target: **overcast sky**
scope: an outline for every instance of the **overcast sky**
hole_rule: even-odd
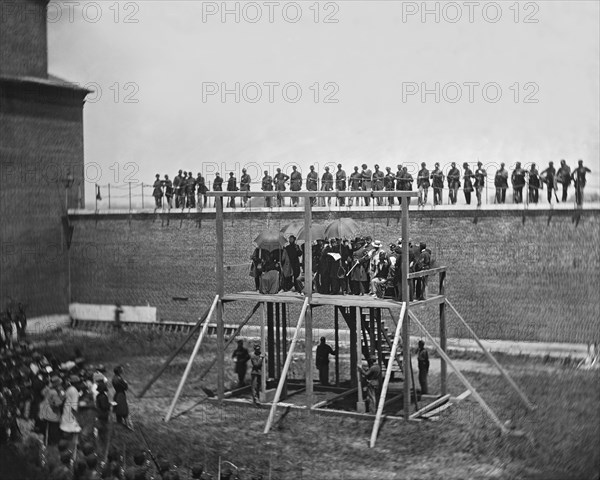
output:
[[[342,163],[347,171],[362,163],[394,167],[399,163],[439,163],[483,161],[492,171],[496,163],[535,162],[545,167],[550,160],[567,159],[572,168],[580,157],[592,168],[591,187],[600,185],[599,124],[599,1],[481,2],[471,7],[468,2],[428,2],[429,14],[423,11],[421,2],[379,1],[305,2],[228,2],[231,13],[223,17],[222,2],[181,1],[81,2],[74,6],[52,2],[48,10],[50,73],[95,89],[84,109],[85,163],[101,165],[101,173],[88,168],[88,180],[102,184],[132,180],[151,183],[155,173],[175,175],[179,168],[213,176],[247,166],[255,178],[262,169],[298,164],[304,173],[309,166]],[[94,189],[87,185],[88,199]],[[231,91],[222,97],[223,86]],[[236,82],[240,93],[236,102]]]

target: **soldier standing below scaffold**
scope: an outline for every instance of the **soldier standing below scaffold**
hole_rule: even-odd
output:
[[[358,166],[354,166],[354,172],[350,176],[349,182],[350,190],[353,191],[361,191],[362,175],[359,171]],[[348,205],[350,208],[353,204],[353,198],[349,196]],[[356,197],[356,206],[360,206],[360,197]]]
[[[331,348],[326,342],[325,337],[320,337],[320,343],[316,349],[316,366],[319,371],[319,380],[322,386],[329,386],[329,355],[337,355],[336,351]]]
[[[485,185],[485,181],[487,177],[487,173],[485,169],[482,168],[482,162],[477,162],[477,168],[474,175],[475,179],[475,183],[474,185],[476,193],[477,201],[477,206],[480,207],[482,203],[482,192]]]
[[[463,180],[464,184],[463,191],[467,205],[470,205],[471,201],[471,194],[474,188],[473,187],[472,179],[475,177],[467,162],[464,162],[463,165],[464,172],[463,176]]]
[[[196,182],[191,171],[188,174],[188,178],[186,182],[186,193],[187,201],[186,208],[195,208],[196,206],[195,202],[196,198],[195,189],[196,191]]]
[[[277,168],[277,172],[275,176],[274,175],[275,190],[279,192],[286,190],[286,183],[290,177],[281,171],[281,168]],[[277,200],[277,207],[283,207],[283,198],[278,193]]]
[[[372,171],[368,168],[366,164],[362,164],[362,170],[361,174],[362,178],[362,182],[361,187],[362,191],[372,191],[372,187],[373,175]],[[364,202],[365,206],[370,206],[370,197],[364,196]]]
[[[387,172],[384,178],[384,189],[387,191],[394,191],[395,183],[395,176],[391,171],[391,167],[386,167],[386,172]],[[394,197],[389,195],[388,200],[388,205],[393,207],[394,203]]]
[[[449,199],[453,205],[457,203],[458,190],[461,186],[460,181],[460,171],[456,166],[456,162],[451,162],[451,168],[448,173],[447,178],[448,185],[449,189]]]
[[[525,185],[525,176],[526,172],[521,168],[521,163],[517,162],[514,170],[511,176],[511,180],[513,187],[514,194],[513,195],[513,199],[514,203],[523,203],[522,192]]]
[[[369,368],[359,368],[359,372],[364,378],[366,382],[367,394],[367,408],[369,413],[376,413],[378,403],[380,379],[381,375],[381,369],[379,365],[377,355],[374,354],[369,357]]]
[[[162,187],[162,183],[160,179],[160,175],[156,173],[155,178],[156,178],[154,183],[153,184],[153,194],[152,194],[155,199],[155,207],[154,211],[156,212],[157,209],[162,208],[162,200],[163,194]]]
[[[333,191],[333,176],[329,171],[329,167],[325,165],[325,171],[321,179],[321,191]],[[320,202],[321,206],[331,206],[331,197],[322,197]]]
[[[206,208],[207,206],[207,197],[206,193],[208,192],[208,188],[206,184],[205,179],[199,171],[196,179],[196,183],[198,187],[197,194],[197,205]]]
[[[539,197],[539,190],[542,186],[538,170],[536,168],[536,164],[532,163],[530,170],[528,171],[529,191],[529,197],[528,202],[537,204]]]
[[[417,175],[417,186],[419,195],[418,198],[418,206],[422,207],[426,205],[427,201],[428,191],[430,184],[430,175],[425,162],[421,162],[421,169]]]
[[[300,191],[302,187],[302,177],[301,173],[297,171],[297,167],[295,164],[292,168],[292,172],[290,176],[290,191]],[[291,202],[293,207],[297,207],[299,202],[299,197],[291,197]]]
[[[223,179],[217,171],[215,178],[213,182],[213,191],[216,192],[220,192],[222,191]],[[221,205],[221,208],[223,205],[223,198],[219,196],[219,201]],[[217,201],[215,197],[215,202]]]
[[[173,194],[173,184],[171,180],[169,178],[165,173],[163,182],[165,196],[168,209],[171,209],[173,206],[173,200],[172,202]]]
[[[434,197],[434,205],[443,205],[443,194],[444,176],[443,172],[439,168],[440,164],[435,162],[435,169],[431,173],[432,184]]]
[[[568,189],[571,183],[571,169],[563,158],[560,162],[560,166],[556,174],[557,182],[558,183],[562,184],[562,201],[563,203],[567,202],[568,198]]]
[[[243,340],[237,340],[237,347],[232,354],[232,358],[235,362],[235,371],[238,377],[238,383],[237,388],[245,387],[245,378],[247,370],[247,362],[251,359],[248,351],[243,344]]]
[[[555,191],[556,187],[556,170],[552,161],[550,161],[547,169],[541,172],[540,176],[543,182],[546,183],[548,189],[547,194],[548,203],[552,204],[552,200],[553,192],[555,196],[556,195]],[[558,198],[556,198],[556,199],[558,203]]]
[[[242,170],[242,175],[240,179],[240,190],[243,192],[250,192],[251,178],[249,174],[247,174],[247,171],[244,167]],[[242,198],[243,207],[246,208],[248,203],[248,196],[244,195]]]
[[[264,176],[262,179],[261,187],[262,191],[269,192],[273,191],[273,180],[271,176],[269,175],[267,170],[264,171]],[[272,207],[272,197],[270,196],[266,196],[265,199],[265,207],[270,208]]]
[[[342,164],[337,165],[338,170],[336,172],[336,191],[346,191],[346,182],[347,178],[346,173],[342,168]],[[343,197],[339,197],[339,206],[345,206],[345,197],[341,196]]]
[[[227,185],[227,191],[232,192],[236,192],[238,189],[237,184],[237,180],[235,177],[233,172],[230,172],[230,174]],[[232,208],[235,208],[235,196],[232,195],[229,200],[228,202],[228,206]]]
[[[578,167],[574,170],[572,174],[572,178],[574,182],[576,197],[576,202],[578,206],[582,206],[583,202],[583,191],[586,184],[586,173],[591,173],[591,170],[583,165],[583,160],[579,159],[578,162]]]
[[[306,185],[308,191],[318,191],[318,174],[315,172],[313,164],[312,166],[311,164],[309,173],[307,174]],[[312,206],[316,206],[316,197],[310,197],[310,201]]]
[[[417,355],[418,369],[418,377],[421,389],[421,394],[428,394],[428,373],[430,364],[427,350],[425,349],[425,345],[423,340],[419,340],[418,345]]]
[[[385,175],[384,172],[379,170],[379,165],[374,165],[375,170],[373,173],[373,191],[382,191],[384,187],[384,179]],[[383,205],[383,197],[377,197],[376,202],[378,206]]]
[[[250,360],[251,360],[252,370],[251,369],[252,385],[252,393],[253,403],[258,406],[259,403],[262,380],[262,369],[264,360],[264,356],[261,352],[261,347],[257,344],[254,348],[254,353]]]

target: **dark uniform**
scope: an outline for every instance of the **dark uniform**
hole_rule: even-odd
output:
[[[418,172],[417,179],[417,186],[419,194],[418,201],[418,206],[423,206],[427,203],[428,189],[430,186],[430,175],[425,163],[424,161],[421,165],[422,169]]]
[[[122,376],[123,371],[122,367],[117,367],[113,370],[115,374],[113,378],[112,383],[115,393],[113,399],[116,404],[114,410],[117,422],[127,426],[129,411],[126,395],[128,388],[128,384]]]
[[[579,207],[583,204],[583,191],[586,184],[586,173],[591,173],[591,170],[583,165],[583,160],[578,160],[578,167],[573,171],[572,175],[572,179],[574,183],[576,194],[576,202]]]
[[[318,174],[314,170],[314,166],[311,165],[309,173],[307,174],[306,185],[308,191],[318,191]],[[313,206],[316,204],[316,197],[310,197],[310,201]]]
[[[461,186],[460,181],[460,171],[456,166],[455,162],[452,162],[451,165],[452,168],[448,171],[447,179],[449,190],[449,199],[453,205],[457,203],[457,198],[458,190]]]
[[[514,194],[513,195],[513,199],[514,203],[522,203],[523,201],[522,192],[525,185],[525,176],[526,172],[521,168],[521,163],[517,162],[514,170],[511,176],[511,180],[513,187]]]
[[[471,201],[471,194],[474,189],[473,186],[472,180],[474,177],[473,171],[469,168],[468,163],[465,162],[463,165],[464,172],[463,177],[463,182],[464,184],[463,191],[467,205],[470,205]]]
[[[155,212],[157,208],[162,208],[162,198],[163,196],[162,183],[160,179],[160,175],[156,173],[155,177],[156,179],[153,185],[153,196],[155,199]]]
[[[496,172],[494,180],[494,184],[496,189],[496,204],[504,204],[506,196],[506,191],[508,187],[508,171],[504,168],[505,164],[501,162],[500,168]]]
[[[243,192],[250,192],[251,178],[249,174],[247,174],[246,168],[242,169],[242,175],[240,181],[240,190]],[[248,198],[247,196],[243,196],[242,198],[243,206],[247,207],[248,202]]]
[[[235,192],[238,191],[237,183],[237,179],[235,177],[233,172],[230,172],[230,176],[228,180],[227,187],[227,191],[231,192]],[[232,208],[235,208],[235,196],[231,196],[228,202],[228,206]]]
[[[421,394],[428,394],[428,373],[430,364],[427,351],[424,347],[424,343],[421,339],[418,343],[417,359],[419,374],[418,372],[419,381],[421,389]]]
[[[536,169],[536,165],[537,164],[533,163],[528,173],[529,189],[529,197],[528,202],[538,204],[539,195],[539,191],[542,186],[538,170]]]
[[[482,192],[485,185],[485,181],[487,177],[487,173],[485,169],[482,168],[482,163],[478,161],[477,168],[474,175],[475,179],[474,185],[477,199],[477,206],[481,206],[482,202]]]
[[[238,388],[244,387],[245,383],[245,377],[247,370],[247,362],[251,359],[248,351],[243,345],[243,340],[238,340],[238,345],[232,356],[235,362],[235,371],[238,377]]]
[[[172,181],[169,179],[168,175],[165,175],[163,180],[164,192],[168,208],[171,209],[173,206],[172,198],[174,193]]]
[[[277,168],[277,172],[275,176],[274,175],[275,190],[279,192],[281,191],[285,191],[286,189],[285,183],[289,180],[290,177],[282,172],[280,168]],[[283,197],[277,195],[277,206],[280,207],[283,205]]]
[[[571,183],[571,168],[567,165],[565,160],[561,160],[561,164],[558,170],[556,175],[557,179],[557,183],[562,183],[562,203],[567,202],[568,196],[568,189]]]
[[[395,176],[396,184],[396,190],[398,191],[402,191],[402,182],[401,178],[403,170],[403,169],[402,165],[397,165],[397,171]],[[400,206],[402,203],[402,197],[398,197],[398,202]]]
[[[213,191],[218,192],[222,191],[223,179],[219,174],[220,173],[216,173],[216,176],[213,182]],[[219,196],[219,201],[221,205],[221,208],[223,205],[223,198]],[[215,202],[217,201],[215,197]]]
[[[367,164],[362,164],[362,170],[361,174],[362,178],[361,191],[371,191],[372,189],[373,174],[371,170],[367,168]],[[370,206],[370,197],[364,197],[365,206]]]
[[[336,355],[336,353],[326,342],[325,337],[321,337],[320,342],[316,349],[316,366],[319,371],[319,380],[321,384],[326,386],[329,385],[329,355]]]
[[[301,173],[297,171],[297,167],[294,165],[292,168],[292,172],[290,176],[290,191],[300,191],[302,186],[302,177]],[[299,197],[291,197],[292,207],[298,207]]]
[[[198,206],[202,205],[205,209],[207,206],[207,197],[206,193],[209,191],[204,178],[199,171],[196,179],[196,183],[198,187],[197,193],[198,201]]]
[[[444,176],[443,172],[439,168],[439,163],[436,163],[434,171],[431,172],[431,175],[434,198],[434,205],[443,205],[443,195],[442,195],[444,183]]]
[[[362,182],[362,174],[357,170],[359,170],[357,166],[355,166],[354,171],[350,176],[349,183],[351,191],[360,191]],[[357,206],[360,206],[360,197],[356,197],[356,202]],[[350,197],[348,202],[350,207],[352,205],[352,198]]]
[[[264,171],[264,177],[262,178],[262,182],[261,187],[262,191],[268,192],[273,191],[273,181],[272,177],[268,174],[268,171]],[[272,197],[268,196],[266,197],[265,198],[265,205],[268,209],[272,207]]]
[[[385,175],[384,172],[379,170],[379,165],[374,165],[375,170],[373,173],[373,191],[379,191],[383,190],[384,186],[384,179]],[[376,202],[379,207],[383,204],[383,197],[377,197]]]
[[[543,171],[540,176],[542,180],[547,186],[547,200],[551,205],[552,201],[553,191],[555,194],[556,184],[556,171],[553,165],[553,162],[549,162],[548,168]]]
[[[346,173],[342,168],[342,164],[338,164],[337,168],[336,177],[336,191],[346,191],[346,182],[347,178]],[[345,197],[339,197],[339,206],[345,206]]]
[[[262,379],[262,368],[264,359],[264,355],[261,354],[260,346],[254,346],[254,355],[252,355],[251,359],[252,371],[251,369],[252,385],[252,395],[253,401],[256,405],[259,401]]]
[[[195,208],[196,204],[195,203],[196,196],[195,195],[196,186],[196,182],[193,176],[190,170],[186,183],[186,193],[187,201],[186,208]]]
[[[329,172],[329,168],[327,165],[321,179],[321,191],[333,191],[333,175]],[[323,206],[331,206],[331,197],[322,197],[320,204]]]
[[[373,356],[370,361],[370,367],[367,369],[362,369],[361,371],[366,381],[367,393],[367,408],[370,413],[376,413],[378,402],[381,373],[381,369],[375,356]]]
[[[387,172],[384,179],[384,189],[387,191],[394,191],[395,183],[395,177],[396,177],[391,171],[391,167],[386,167]],[[394,203],[394,198],[395,197],[392,196],[388,197],[388,205],[393,207]]]
[[[182,176],[182,170],[179,170],[178,175],[174,178],[173,183],[174,190],[175,196],[175,208],[179,208],[181,200],[182,195],[183,185],[182,184],[184,180]]]

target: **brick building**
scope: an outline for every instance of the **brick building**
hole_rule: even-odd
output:
[[[48,74],[47,28],[46,11],[49,0],[0,0],[0,269],[0,308],[4,309],[9,299],[27,304],[27,313],[32,316],[67,313],[69,298],[69,258],[67,244],[69,224],[66,214],[68,208],[83,206],[84,193],[83,106],[87,91]]]

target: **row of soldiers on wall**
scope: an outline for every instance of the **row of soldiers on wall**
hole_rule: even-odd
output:
[[[312,250],[312,274],[313,290],[319,293],[335,295],[344,294],[363,295],[368,294],[374,297],[382,298],[387,295],[401,299],[400,283],[403,270],[402,257],[404,246],[401,238],[394,244],[390,244],[387,252],[382,242],[368,237],[358,237],[353,240],[333,238],[329,240],[315,240]],[[280,249],[272,251],[257,247],[251,257],[252,261],[250,275],[254,277],[256,291],[265,294],[275,294],[281,291],[294,291],[302,295],[306,279],[304,271],[304,245],[300,246],[296,243],[296,239],[292,234],[287,245]],[[408,243],[409,262],[408,272],[416,272],[429,269],[432,263],[431,252],[423,242],[414,244]],[[425,300],[426,276],[409,282],[410,292],[410,299]]]
[[[488,175],[480,161],[474,171],[464,162],[462,173],[453,161],[449,171],[445,175],[437,162],[432,172],[427,169],[427,164],[423,162],[415,180],[406,167],[398,164],[396,173],[389,166],[383,172],[376,164],[373,171],[364,163],[360,171],[357,165],[348,177],[341,164],[337,164],[337,171],[331,174],[329,166],[325,166],[325,170],[320,179],[312,164],[305,180],[306,191],[333,191],[412,191],[414,182],[419,193],[418,204],[423,207],[427,202],[428,190],[432,187],[434,206],[443,204],[444,181],[447,183],[450,204],[457,204],[458,192],[461,187],[467,204],[471,205],[471,194],[475,192],[478,207],[482,205],[482,195]],[[576,204],[583,205],[583,190],[586,184],[586,174],[592,172],[579,160],[577,169],[572,170],[562,159],[558,171],[551,161],[546,169],[539,173],[535,163],[526,171],[518,161],[510,175],[503,162],[493,178],[496,191],[496,203],[505,203],[506,191],[509,187],[509,177],[512,184],[514,204],[524,202],[523,191],[527,186],[528,203],[538,203],[540,190],[546,185],[548,202],[552,203],[553,193],[558,203],[557,188],[560,183],[562,187],[562,202],[566,202],[570,185],[574,183]],[[173,208],[173,198],[176,208],[206,208],[209,188],[206,180],[199,172],[196,178],[192,173],[180,171],[172,182],[166,174],[162,180],[157,173],[153,188],[156,209],[163,207],[163,196],[168,208]],[[294,165],[289,176],[277,167],[274,177],[265,169],[261,184],[261,191],[285,192],[289,183],[290,191],[301,191],[303,186],[303,176]],[[250,192],[252,180],[244,167],[239,185],[234,172],[230,172],[226,184],[226,192]],[[340,206],[362,205],[370,206],[370,197],[339,197],[336,202]],[[387,198],[377,197],[373,199],[377,206],[393,206],[397,198],[391,195]],[[223,191],[224,179],[217,172],[211,188],[216,192]],[[320,197],[319,206],[331,206],[332,197]],[[227,207],[236,208],[235,195],[228,198]],[[265,197],[265,207],[274,207],[272,197]],[[242,207],[247,207],[249,196],[244,194],[241,198]],[[299,197],[291,197],[291,206],[298,207]],[[283,206],[283,197],[276,196],[277,207]],[[317,197],[310,197],[311,204],[317,206]],[[402,200],[398,196],[397,200],[400,205]]]

